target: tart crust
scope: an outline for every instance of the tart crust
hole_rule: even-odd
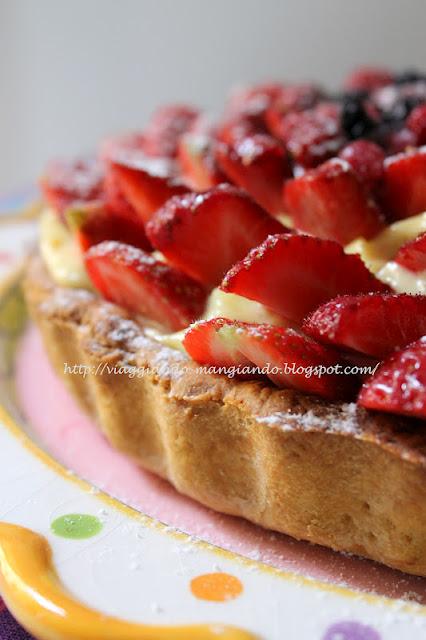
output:
[[[197,366],[182,354],[161,345],[146,335],[146,323],[129,315],[122,309],[84,290],[60,288],[53,283],[40,259],[36,256],[29,264],[24,281],[24,290],[30,313],[41,332],[52,364],[80,404],[91,415],[114,447],[132,458],[141,466],[167,479],[182,493],[220,512],[243,517],[262,526],[335,549],[364,556],[409,573],[426,576],[426,435],[420,424],[392,416],[369,413],[353,404],[331,403],[289,390],[279,390],[263,383],[240,381],[197,372]],[[143,376],[131,377],[118,370],[119,366],[134,366],[146,369]],[[65,365],[86,365],[86,375],[65,373]]]

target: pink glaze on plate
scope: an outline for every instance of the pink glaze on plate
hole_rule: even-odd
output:
[[[166,482],[139,468],[131,461],[111,448],[94,423],[78,407],[60,379],[53,373],[36,329],[31,325],[23,337],[16,359],[16,385],[19,402],[33,435],[57,460],[94,485],[123,502],[169,525],[216,545],[277,567],[320,579],[398,598],[404,598],[426,603],[426,579],[406,575],[369,561],[336,553],[325,548],[294,540],[286,536],[264,530],[241,519],[219,514],[179,494]]]

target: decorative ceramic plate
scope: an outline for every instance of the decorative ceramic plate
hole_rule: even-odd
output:
[[[18,621],[40,640],[123,640],[130,639],[235,640],[259,637],[274,640],[385,640],[426,637],[426,579],[408,576],[355,557],[350,557],[266,531],[235,518],[217,514],[176,493],[168,484],[145,472],[110,448],[95,426],[78,408],[51,370],[36,330],[28,323],[19,285],[22,259],[30,249],[36,235],[35,208],[22,215],[9,213],[22,208],[30,192],[0,202],[0,275],[2,279],[0,299],[0,594]]]

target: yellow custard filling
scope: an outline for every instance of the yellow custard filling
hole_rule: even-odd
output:
[[[366,240],[362,238],[355,240],[345,247],[346,253],[358,253],[366,265],[372,272],[376,274],[384,267],[387,262],[392,260],[400,247],[407,242],[415,238],[422,233],[426,231],[426,212],[396,222],[387,227],[380,233],[371,240]]]
[[[85,269],[82,256],[81,251],[74,237],[52,209],[47,208],[42,212],[40,222],[40,251],[45,264],[52,278],[56,284],[66,287],[93,289]]]

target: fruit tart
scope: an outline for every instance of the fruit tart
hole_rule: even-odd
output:
[[[169,105],[158,110],[143,130],[103,140],[93,158],[51,162],[40,181],[45,206],[41,217],[39,253],[30,260],[24,283],[26,299],[56,371],[112,444],[140,465],[170,481],[177,490],[220,512],[241,516],[261,526],[342,551],[357,554],[410,573],[426,576],[426,189],[426,76],[418,72],[394,73],[386,69],[362,68],[351,74],[338,94],[309,83],[270,82],[234,91],[216,121],[190,105]]]

